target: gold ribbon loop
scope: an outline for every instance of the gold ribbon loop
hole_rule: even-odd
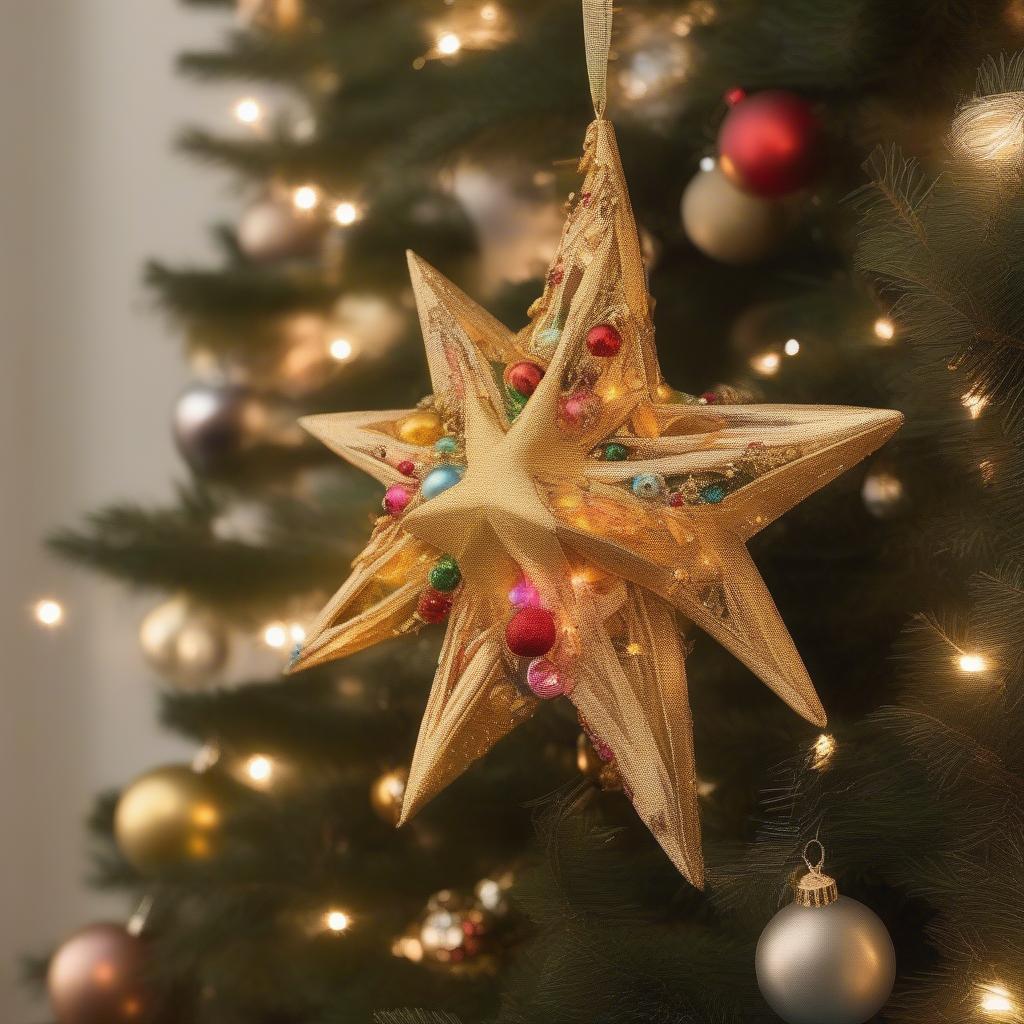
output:
[[[598,118],[603,118],[607,104],[607,75],[611,42],[612,20],[612,0],[583,0],[583,13],[586,59],[590,88],[595,113]]]

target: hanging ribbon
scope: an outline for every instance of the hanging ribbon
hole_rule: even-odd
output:
[[[591,95],[596,116],[603,119],[607,104],[607,75],[611,41],[612,19],[612,0],[583,0],[583,12],[586,59]]]

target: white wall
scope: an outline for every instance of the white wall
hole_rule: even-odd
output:
[[[186,374],[175,332],[152,310],[139,282],[142,260],[154,254],[176,260],[208,255],[204,225],[231,208],[226,179],[170,153],[170,135],[187,120],[223,125],[234,88],[193,85],[174,75],[172,60],[179,48],[215,44],[225,16],[177,6],[174,0],[0,0],[0,339],[0,463],[3,497],[0,513],[0,679],[0,1021],[23,1024],[46,1017],[17,987],[17,956],[39,949],[84,922],[123,912],[120,903],[103,900],[86,888],[87,852],[82,820],[97,789],[123,782],[144,767],[188,754],[186,747],[156,729],[152,677],[142,665],[135,636],[139,616],[153,598],[132,598],[115,586],[51,560],[41,549],[41,537],[55,526],[78,521],[84,511],[121,496],[156,502],[170,497],[172,478],[183,475],[168,433],[168,409]],[[40,593],[57,594],[67,605],[67,626],[49,634],[32,624],[28,608]]]

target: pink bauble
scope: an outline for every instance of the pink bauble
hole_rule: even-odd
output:
[[[559,423],[563,428],[574,429],[586,428],[596,420],[602,404],[599,396],[589,389],[581,388],[564,397],[559,403]]]
[[[536,389],[544,375],[544,369],[537,364],[530,361],[521,361],[509,365],[504,372],[504,382],[522,396],[527,397],[531,396]]]
[[[566,692],[565,687],[560,677],[557,666],[547,658],[535,658],[528,666],[526,676],[527,684],[534,695],[543,700],[549,700],[562,695]]]
[[[509,602],[514,608],[541,607],[540,592],[524,575],[517,582],[508,593]]]
[[[387,487],[383,503],[383,507],[390,515],[395,516],[402,514],[409,504],[411,500],[412,496],[409,490],[405,486],[398,484]]]
[[[511,618],[506,627],[506,641],[510,651],[514,654],[524,657],[536,658],[548,653],[554,645],[556,638],[556,629],[554,617],[550,611],[540,608],[522,608]]]

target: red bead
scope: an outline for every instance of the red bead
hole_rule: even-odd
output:
[[[779,91],[766,91],[745,99],[730,110],[723,121],[718,140],[721,167],[728,177],[744,191],[766,198],[779,198],[802,188],[812,181],[818,169],[820,153],[820,124],[810,104],[795,94]]]
[[[678,492],[670,494],[669,503],[671,507],[681,507],[685,502],[684,496]]]
[[[525,397],[531,396],[536,389],[544,375],[544,368],[530,361],[520,361],[507,366],[504,373],[504,380],[507,385]]]
[[[431,624],[442,622],[448,615],[451,609],[453,601],[452,595],[438,591],[429,586],[421,593],[417,607],[417,615],[424,621]]]
[[[509,650],[514,654],[524,657],[539,657],[548,653],[554,645],[556,637],[556,628],[553,614],[548,609],[527,607],[519,610],[509,621],[506,627],[506,640]]]
[[[589,330],[586,337],[586,344],[592,355],[599,357],[611,357],[618,353],[622,344],[622,338],[616,328],[608,324],[597,324]]]
[[[705,402],[707,404],[715,404],[717,401],[717,396],[715,392],[711,391],[706,391],[700,396]]]
[[[555,286],[561,283],[564,278],[564,269],[561,263],[559,264],[550,271],[547,278],[550,285]]]
[[[398,463],[396,467],[399,472],[408,477],[411,477],[415,475],[416,469],[415,463],[409,460],[403,460]]]

